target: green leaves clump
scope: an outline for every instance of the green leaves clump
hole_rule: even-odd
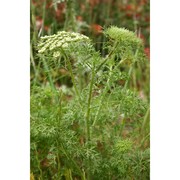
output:
[[[116,153],[123,153],[127,152],[132,149],[132,147],[133,143],[128,139],[124,140],[118,140],[115,144],[115,149]]]
[[[43,162],[46,160],[50,166],[47,167],[43,164],[39,167],[43,169],[43,177],[47,176],[48,177],[58,176],[58,164],[61,168],[60,172],[62,177],[64,175],[66,170],[70,169],[74,178],[76,176],[81,179],[81,174],[78,169],[87,172],[88,168],[91,173],[93,179],[104,179],[113,177],[115,179],[131,178],[132,177],[143,177],[148,176],[149,171],[148,152],[145,157],[144,151],[137,148],[131,138],[122,138],[120,132],[123,127],[127,129],[130,124],[122,124],[123,119],[119,117],[125,107],[131,109],[135,107],[126,107],[124,100],[120,101],[121,98],[126,99],[127,94],[122,93],[118,98],[117,95],[122,90],[117,88],[114,93],[108,94],[106,95],[101,108],[99,117],[95,126],[91,126],[91,137],[90,148],[87,142],[85,127],[85,122],[86,104],[84,104],[82,108],[79,108],[78,99],[74,98],[68,102],[65,98],[66,94],[57,89],[57,94],[60,101],[58,105],[55,100],[54,93],[48,86],[43,88],[35,88],[35,93],[31,95],[31,140],[32,144],[31,153],[31,169],[35,174],[39,173],[35,171],[38,169],[37,161],[35,155],[38,156],[39,161]],[[93,97],[91,108],[91,124],[96,115],[97,107],[101,106],[101,97]],[[83,93],[81,97],[85,103],[89,92],[88,91]],[[39,153],[37,155],[33,144],[35,144]],[[90,166],[86,163],[89,159],[93,165]],[[137,121],[138,118],[134,117],[132,120]],[[140,105],[136,108],[140,110]],[[123,117],[124,118],[128,117],[128,114]],[[143,176],[140,174],[144,172]]]
[[[147,104],[144,100],[139,98],[138,94],[134,91],[130,90],[127,85],[130,78],[134,63],[144,58],[142,41],[132,32],[123,28],[118,28],[113,26],[104,31],[111,40],[104,46],[109,48],[109,54],[104,58],[95,49],[90,39],[82,34],[71,32],[62,31],[50,36],[45,36],[41,38],[37,46],[39,56],[48,75],[50,84],[38,88],[34,85],[32,88],[31,101],[31,169],[38,179],[40,174],[42,178],[69,179],[145,179],[149,174],[149,153],[146,152],[137,145],[140,138],[138,133],[141,128],[142,121],[147,111]],[[72,81],[73,87],[64,89],[62,83],[58,88],[51,73],[62,68],[69,74]],[[128,73],[121,70],[121,61],[131,62],[132,64]],[[144,138],[142,142],[140,139],[141,144],[145,142]],[[116,61],[120,59],[120,63]]]

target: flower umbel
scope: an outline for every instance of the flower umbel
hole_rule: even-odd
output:
[[[106,29],[104,32],[105,35],[110,38],[109,44],[110,44],[109,48],[111,49],[116,43],[116,48],[115,53],[119,55],[120,55],[121,59],[130,61],[131,62],[132,62],[136,53],[137,60],[143,60],[144,58],[144,47],[142,39],[138,38],[135,33],[124,28],[119,28],[115,26],[111,26],[111,27]]]
[[[39,55],[40,54],[49,54],[56,58],[57,57],[59,57],[61,53],[60,52],[61,49],[66,50],[71,44],[78,43],[78,45],[80,45],[79,43],[89,43],[90,41],[90,39],[86,36],[78,33],[72,32],[61,31],[56,34],[48,36],[42,36],[37,46]]]

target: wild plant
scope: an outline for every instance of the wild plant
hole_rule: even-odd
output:
[[[148,122],[148,103],[139,98],[137,92],[130,90],[128,87],[135,63],[145,61],[145,57],[143,49],[143,42],[132,32],[126,29],[112,26],[104,30],[105,35],[109,39],[105,45],[108,54],[104,57],[96,51],[92,42],[87,36],[78,33],[61,31],[56,34],[42,37],[37,45],[38,55],[42,63],[49,82],[44,87],[32,86],[31,101],[31,170],[36,178],[45,179],[86,179],[90,180],[109,179],[149,179],[149,136],[142,128],[146,129]],[[63,88],[55,85],[52,73],[54,68],[63,68],[69,72],[73,85],[72,89],[67,87]],[[125,64],[130,66],[128,73],[121,71],[121,67]],[[118,80],[124,80],[123,85],[118,84]]]

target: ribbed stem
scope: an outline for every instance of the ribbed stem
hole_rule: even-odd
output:
[[[91,107],[92,93],[94,81],[95,71],[95,63],[93,63],[93,67],[92,71],[91,80],[89,91],[88,103],[87,107],[86,118],[86,129],[87,139],[88,149],[90,149],[91,134],[90,133],[90,111]],[[87,179],[90,180],[91,178],[91,173],[89,169],[91,169],[91,160],[92,159],[88,158],[88,166],[87,175]]]

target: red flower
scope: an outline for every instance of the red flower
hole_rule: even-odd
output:
[[[49,30],[49,26],[45,25],[47,26],[44,26],[44,30],[47,31]]]
[[[95,35],[102,33],[102,26],[101,26],[97,24],[93,24],[92,23],[91,28],[94,34],[97,34]]]
[[[148,47],[144,49],[145,54],[147,55],[150,60],[150,47],[149,49]]]
[[[100,0],[89,0],[89,5],[90,3],[91,7],[93,7],[100,3]]]
[[[129,11],[133,11],[136,10],[136,6],[132,4],[127,5],[125,6],[125,10]]]
[[[126,8],[126,10],[133,10],[133,9],[132,5],[127,5]]]
[[[83,17],[81,16],[76,16],[77,21],[83,21]]]

